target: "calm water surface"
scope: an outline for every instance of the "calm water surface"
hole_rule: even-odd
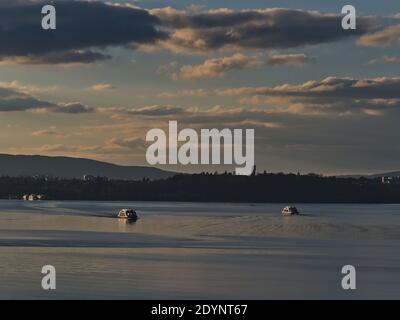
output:
[[[35,202],[10,201],[0,201],[0,299],[232,299],[400,299],[400,205],[357,205],[317,204],[297,205],[303,215],[298,217],[281,217],[282,204],[230,204],[170,203],[66,202],[51,201]],[[41,290],[41,267],[49,264],[55,266],[57,271],[57,290],[50,292]],[[357,290],[350,292],[341,289],[341,267],[348,264],[357,267]],[[128,223],[115,218],[117,211],[124,207],[135,207],[141,218],[135,223]]]

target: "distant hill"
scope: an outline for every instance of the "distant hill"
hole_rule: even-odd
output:
[[[136,180],[142,179],[146,177],[152,180],[168,178],[176,173],[161,170],[156,168],[136,166],[121,166],[109,163],[89,159],[65,157],[54,157],[31,155],[14,155],[0,154],[0,176],[10,176],[14,177],[42,175],[64,178],[81,178],[85,175],[104,176],[113,179]]]
[[[374,178],[379,178],[384,176],[387,177],[396,177],[400,176],[400,171],[393,171],[395,172],[390,172],[378,174],[374,174],[369,176],[369,177]]]
[[[399,177],[400,175],[400,171],[395,171],[391,172],[382,173],[374,174],[369,174],[361,175],[363,174],[353,175],[341,175],[337,177],[346,178],[360,178],[362,177],[372,179],[384,177]]]

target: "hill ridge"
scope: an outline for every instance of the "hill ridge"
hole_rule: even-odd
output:
[[[25,155],[18,154],[14,155],[10,154],[0,154],[0,176],[37,176],[37,175],[58,177],[63,178],[81,178],[85,175],[102,176],[112,179],[137,180],[147,178],[152,180],[168,178],[176,173],[162,170],[154,167],[138,166],[125,166],[97,160],[85,158],[79,158],[64,156]]]

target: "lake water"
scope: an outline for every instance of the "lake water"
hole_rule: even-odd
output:
[[[75,202],[55,201],[29,202],[0,200],[0,299],[270,299],[400,299],[400,205],[369,205],[315,204],[297,205],[303,215],[296,217],[280,217],[283,204],[237,204],[122,202]],[[54,265],[57,271],[57,290],[49,292],[41,289],[41,270],[43,265]],[[344,291],[341,286],[341,268],[345,265],[354,265],[357,270],[357,291]],[[136,223],[128,223],[115,218],[119,208],[136,207],[140,218]]]

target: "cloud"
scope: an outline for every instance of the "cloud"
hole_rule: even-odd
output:
[[[0,90],[0,112],[13,111],[25,111],[31,109],[48,108],[52,108],[56,105],[50,102],[38,99],[33,96],[7,88],[2,87]]]
[[[74,102],[72,103],[58,103],[55,107],[51,108],[48,109],[49,112],[63,113],[74,114],[91,113],[95,111],[94,108],[90,107],[79,102]]]
[[[194,80],[216,78],[220,78],[225,76],[227,72],[234,70],[257,68],[266,64],[265,63],[261,55],[251,56],[239,53],[237,53],[231,56],[208,59],[198,65],[185,65],[181,67],[176,72],[177,64],[175,61],[167,65],[162,66],[158,69],[158,73],[167,75],[174,80]],[[314,63],[315,59],[311,58],[304,54],[276,54],[269,57],[268,65],[274,66],[279,65],[285,65],[300,66],[309,63]]]
[[[91,89],[95,91],[101,91],[110,90],[115,88],[112,84],[106,83],[98,83],[100,84],[96,84],[92,86],[91,85]]]
[[[386,77],[370,79],[356,79],[348,78],[328,77],[322,80],[309,81],[299,84],[284,84],[273,87],[247,87],[216,89],[212,92],[206,93],[224,97],[238,97],[241,107],[246,109],[250,106],[261,106],[257,109],[251,108],[252,113],[247,114],[241,109],[241,113],[234,113],[238,109],[221,108],[205,111],[201,108],[191,107],[181,107],[166,105],[159,105],[128,109],[118,108],[108,108],[102,109],[103,112],[110,113],[112,117],[120,119],[135,118],[160,119],[164,118],[171,119],[180,119],[184,121],[191,121],[200,116],[204,118],[207,114],[208,123],[220,122],[216,112],[221,112],[221,115],[232,115],[231,122],[258,121],[261,110],[267,111],[268,115],[277,114],[291,114],[313,116],[323,116],[338,117],[359,115],[366,116],[382,116],[386,113],[400,111],[400,78],[392,78]],[[251,115],[250,118],[240,118],[244,115]],[[235,121],[234,116],[238,117]]]
[[[318,12],[276,8],[255,10],[234,10],[228,9],[202,10],[176,10],[169,7],[149,10],[142,9],[129,4],[121,4],[98,1],[54,1],[57,11],[57,30],[44,31],[39,27],[42,17],[41,8],[45,1],[22,1],[16,2],[9,1],[1,3],[0,20],[0,42],[8,44],[0,47],[0,64],[33,64],[42,65],[85,64],[112,59],[106,50],[111,47],[122,47],[134,49],[167,48],[175,52],[207,52],[222,49],[275,49],[290,48],[336,41],[353,36],[361,36],[372,30],[372,18],[358,17],[357,30],[344,30],[340,27],[342,16],[337,14],[327,14]]]
[[[163,107],[151,108],[152,112],[148,112],[149,107],[126,109],[105,109],[104,111],[112,114],[114,118],[122,118],[129,121],[137,121],[142,124],[143,119],[150,119],[146,126],[152,126],[160,124],[167,124],[167,120],[176,120],[191,127],[229,126],[241,126],[250,125],[253,127],[259,127],[275,129],[283,127],[280,123],[272,122],[269,118],[273,112],[268,110],[240,108],[238,107],[231,108],[227,107],[216,106],[211,108],[204,108],[188,107],[184,108],[176,107]],[[131,142],[136,145],[136,141],[129,140],[124,142],[115,139],[115,144],[128,146]]]
[[[374,59],[369,61],[369,64],[399,64],[400,62],[400,56],[384,56],[381,58]]]
[[[167,37],[167,33],[161,29],[159,18],[152,15],[147,11],[128,5],[106,3],[98,1],[54,1],[57,11],[57,30],[44,31],[40,27],[40,22],[42,18],[41,9],[44,3],[43,1],[22,1],[19,5],[7,0],[7,3],[2,3],[2,10],[0,10],[0,43],[5,44],[0,47],[0,60],[16,63],[47,64],[88,63],[100,60],[108,60],[110,56],[101,52],[108,47],[114,46],[129,46],[133,48],[139,45],[152,44]]]
[[[37,150],[42,153],[58,153],[56,154],[63,153],[61,154],[68,153],[103,153],[105,150],[103,146],[97,145],[86,146],[82,145],[76,145],[54,144],[46,144],[41,146],[37,149]]]
[[[94,109],[78,102],[72,103],[56,103],[40,99],[28,92],[26,87],[19,88],[17,82],[13,82],[10,84],[0,83],[0,112],[25,111],[31,111],[39,113],[47,113],[51,112],[58,113],[68,113],[72,114],[93,112]]]
[[[149,125],[149,121],[154,125],[160,121],[171,120],[177,120],[190,124],[202,123],[203,125],[212,124],[222,125],[227,124],[231,125],[256,124],[261,127],[268,128],[282,128],[282,119],[274,120],[275,115],[292,115],[314,117],[352,117],[357,116],[380,117],[390,114],[397,115],[400,110],[400,78],[393,78],[385,77],[370,79],[360,79],[329,77],[319,81],[309,81],[299,84],[284,84],[273,87],[246,87],[217,89],[213,91],[205,91],[208,96],[212,94],[224,97],[239,97],[239,107],[234,108],[224,107],[216,107],[209,109],[194,107],[186,107],[166,105],[157,105],[133,108],[105,108],[99,109],[100,112],[111,114],[111,118],[129,121],[137,119],[139,124],[145,126]]]
[[[115,116],[142,116],[146,117],[174,115],[180,114],[184,112],[184,109],[180,107],[170,106],[155,105],[153,106],[147,106],[139,108],[132,108],[128,109],[124,108],[103,108],[99,109],[100,112],[107,113],[111,113]]]
[[[40,130],[32,132],[31,135],[35,137],[51,137],[62,138],[66,137],[66,134],[63,133],[55,130],[56,129],[43,129],[45,130]]]
[[[363,114],[371,116],[379,116],[386,112],[399,110],[400,104],[400,78],[390,78],[386,77],[371,79],[360,79],[329,77],[319,81],[309,81],[299,85],[285,84],[274,87],[246,87],[226,89],[219,89],[215,90],[215,94],[226,97],[239,97],[243,103],[248,101],[242,99],[247,96],[256,102],[260,102],[266,105],[273,106],[277,112],[286,112],[296,114],[319,115],[338,115],[342,116],[346,115]],[[268,97],[264,100],[260,99],[261,96]]]
[[[175,71],[178,64],[177,61],[173,61],[165,65],[159,67],[158,66],[157,73],[163,75],[172,76],[172,75]]]
[[[232,70],[238,69],[255,68],[260,66],[264,64],[262,60],[259,56],[249,56],[238,53],[231,56],[219,58],[209,59],[203,62],[202,64],[194,66],[190,65],[186,65],[181,67],[178,73],[174,73],[172,77],[175,81],[180,79],[185,80],[219,78],[224,76],[228,72]]]
[[[68,51],[64,51],[47,53],[40,55],[34,55],[30,54],[23,56],[0,57],[0,64],[11,64],[34,65],[63,65],[86,64],[93,63],[97,61],[101,61],[110,60],[112,56],[98,52],[90,50],[70,50]]]
[[[38,152],[42,154],[63,155],[67,154],[68,155],[74,154],[78,156],[96,158],[100,155],[115,156],[125,155],[126,156],[132,156],[136,155],[142,156],[148,145],[146,141],[140,138],[130,137],[132,138],[112,138],[100,144],[92,145],[61,144],[45,144],[38,147],[32,148],[32,152]]]
[[[45,153],[65,154],[71,153],[87,155],[88,154],[92,155],[95,154],[102,154],[113,153],[117,151],[121,152],[121,148],[115,147],[108,145],[87,145],[55,144],[45,144],[36,149],[38,152]]]
[[[133,137],[131,138],[114,138],[110,139],[107,143],[110,145],[113,145],[133,150],[137,151],[142,150],[146,150],[147,146],[148,146],[147,142],[140,138]]]
[[[326,14],[314,11],[308,11],[276,8],[255,10],[241,10],[219,9],[204,11],[194,10],[190,11],[176,10],[170,7],[150,10],[150,13],[160,18],[163,24],[171,29],[171,36],[164,42],[164,46],[176,52],[204,52],[221,49],[275,49],[290,48],[336,41],[353,36],[359,36],[364,34],[372,28],[372,19],[359,16],[357,29],[349,31],[341,28],[342,15],[332,14]]]
[[[176,92],[162,92],[157,95],[157,97],[162,98],[167,98],[186,97],[198,97],[203,98],[209,96],[210,93],[206,90],[202,88],[198,88],[200,89],[188,89],[180,90]]]
[[[380,47],[386,47],[400,43],[400,25],[396,25],[392,26],[388,26],[377,31],[363,36],[359,39],[358,43],[363,46]]]
[[[315,58],[311,58],[304,54],[274,54],[276,55],[272,55],[269,59],[268,64],[272,66],[281,65],[288,65],[299,66],[310,63],[315,63]]]
[[[23,84],[16,80],[13,81],[9,83],[0,81],[0,87],[5,87],[14,89],[28,94],[37,93],[53,93],[57,91],[61,90],[62,87],[57,85],[43,86],[44,85]]]
[[[400,98],[400,78],[383,77],[371,79],[356,79],[348,78],[328,77],[320,81],[309,81],[299,85],[284,84],[274,87],[246,87],[227,89],[218,89],[215,91],[218,95],[223,96],[261,95],[280,96],[316,97],[346,98],[363,99],[379,99]]]
[[[280,129],[284,127],[280,119],[274,118],[273,111],[256,108],[228,107],[215,106],[215,107],[206,109],[200,108],[192,108],[187,110],[179,119],[180,122],[192,126],[201,128],[214,127],[246,127],[255,128],[259,127],[271,129]]]

